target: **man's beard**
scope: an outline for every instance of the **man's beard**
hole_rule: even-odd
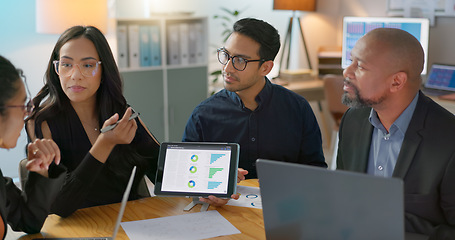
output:
[[[350,98],[348,92],[345,91],[342,96],[342,103],[352,108],[359,108],[372,107],[382,102],[385,98],[385,96],[381,96],[378,100],[366,99],[362,98],[359,91],[356,86],[355,86],[349,82],[351,81],[347,78],[345,78],[344,83],[350,86],[354,91],[354,97]]]

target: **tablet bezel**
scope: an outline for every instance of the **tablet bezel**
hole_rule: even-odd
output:
[[[236,193],[237,185],[238,162],[239,158],[240,146],[236,143],[229,143],[207,142],[164,142],[161,143],[158,161],[157,171],[155,183],[154,194],[160,196],[177,196],[200,197],[207,197],[211,195],[221,198],[231,198],[231,195]],[[161,189],[163,180],[165,161],[168,145],[177,145],[197,147],[204,145],[205,146],[210,145],[224,147],[229,146],[231,149],[231,155],[228,178],[228,186],[227,193],[223,194],[210,193],[202,192],[191,192],[169,191],[165,191]]]

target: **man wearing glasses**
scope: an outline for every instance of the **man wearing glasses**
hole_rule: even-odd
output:
[[[282,87],[271,83],[266,76],[271,70],[274,65],[273,61],[280,49],[280,38],[277,30],[269,24],[261,20],[246,18],[238,21],[234,24],[233,31],[227,40],[226,45],[217,51],[218,59],[222,66],[222,73],[224,81],[224,89],[204,101],[195,108],[187,123],[182,141],[191,142],[234,142],[240,144],[240,155],[239,168],[245,169],[239,171],[239,180],[246,178],[257,178],[255,162],[258,158],[262,158],[327,167],[323,156],[321,135],[319,127],[311,107],[305,99],[297,94]],[[221,205],[227,203],[210,195],[205,201],[213,205]]]

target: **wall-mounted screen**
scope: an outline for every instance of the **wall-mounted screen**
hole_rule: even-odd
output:
[[[376,28],[398,28],[407,31],[419,40],[423,48],[425,55],[425,62],[422,74],[426,74],[427,70],[428,49],[429,35],[429,20],[425,18],[402,18],[380,17],[344,17],[343,23],[342,54],[342,67],[345,68],[349,66],[351,62],[350,57],[351,59],[350,53],[358,39],[360,38],[368,32]]]

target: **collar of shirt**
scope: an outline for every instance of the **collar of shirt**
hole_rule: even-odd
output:
[[[403,112],[395,121],[392,125],[390,129],[390,132],[394,132],[399,130],[402,134],[403,135],[404,135],[408,127],[417,104],[419,94],[418,91],[416,95],[414,98],[408,106]],[[380,121],[378,117],[377,112],[373,109],[372,108],[370,113],[369,120],[369,121],[375,128],[381,130],[386,136],[387,132],[385,128]]]
[[[374,127],[372,135],[367,171],[367,173],[377,176],[390,177],[392,176],[400,151],[404,136],[410,122],[417,103],[418,95],[417,93],[416,95],[409,105],[391,126],[388,133],[380,121],[377,115],[377,112],[372,109],[370,113],[369,121]]]
[[[258,103],[258,107],[255,109],[257,110],[261,109],[261,106],[265,103],[271,98],[272,92],[272,84],[266,76],[265,78],[265,85],[264,87],[255,98],[257,103]],[[236,93],[237,92],[227,91],[228,94],[231,100],[237,105],[241,108],[244,108],[244,104],[240,98]]]

